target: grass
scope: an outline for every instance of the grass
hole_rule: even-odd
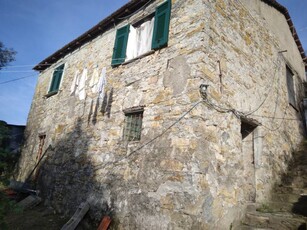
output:
[[[67,219],[56,213],[51,209],[46,208],[43,204],[41,204],[31,209],[27,210],[17,213],[12,213],[8,214],[5,218],[7,225],[7,230],[52,230],[61,229],[67,221]]]
[[[274,211],[274,210],[270,208],[270,206],[264,203],[262,204],[261,205],[261,206],[256,209],[256,211],[264,213],[273,213]]]

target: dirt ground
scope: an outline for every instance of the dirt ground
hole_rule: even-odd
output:
[[[41,204],[31,209],[25,210],[18,213],[10,213],[5,219],[8,225],[8,230],[60,230],[63,226],[68,220],[70,218],[65,218],[58,214],[55,214],[53,210],[46,208],[41,202]]]

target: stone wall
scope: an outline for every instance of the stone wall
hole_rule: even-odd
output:
[[[60,212],[71,214],[81,201],[88,200],[91,204],[90,216],[98,221],[103,213],[110,212],[114,220],[112,229],[227,229],[243,214],[246,203],[255,201],[262,202],[266,200],[270,190],[291,157],[291,153],[303,136],[300,112],[289,106],[286,81],[286,63],[293,68],[298,96],[300,83],[303,79],[303,66],[295,63],[302,63],[298,50],[293,49],[285,55],[278,52],[285,48],[280,46],[278,34],[270,29],[270,23],[255,11],[247,9],[240,1],[212,0],[208,1],[194,0],[173,0],[168,46],[142,58],[114,68],[110,66],[116,29],[110,30],[81,47],[41,73],[37,85],[26,129],[26,140],[20,165],[18,178],[24,180],[35,165],[39,144],[39,134],[47,135],[44,150],[51,145],[44,156],[38,175],[39,186],[46,201]],[[84,101],[70,94],[70,87],[76,70],[88,69],[90,77],[96,67],[100,70],[107,67],[107,83],[104,99],[100,99],[87,88],[87,96]],[[124,121],[123,109],[145,105],[141,140],[128,143],[122,140]],[[60,90],[56,95],[46,98],[53,71],[61,63],[66,63]],[[155,1],[128,21],[149,15],[161,1]],[[255,124],[247,138],[242,139],[241,131],[243,124]],[[208,84],[207,100],[203,102],[199,90],[200,84]],[[286,33],[287,38],[291,40],[291,33]],[[115,28],[125,25],[126,20]],[[282,26],[286,29],[288,25],[284,22]]]

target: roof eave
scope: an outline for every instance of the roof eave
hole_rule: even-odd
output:
[[[283,6],[275,0],[260,0],[262,1],[269,5],[273,7],[285,16],[287,22],[291,33],[295,42],[297,46],[303,61],[305,65],[305,69],[307,69],[307,60],[306,55],[303,48],[302,44],[299,38],[292,20],[290,15],[286,7]]]
[[[33,69],[41,72],[68,54],[74,51],[80,47],[84,44],[92,40],[110,28],[115,26],[118,23],[123,20],[122,18],[134,12],[146,4],[154,0],[131,0],[126,4],[106,18],[101,21],[96,25],[63,47],[36,65]]]
[[[123,20],[119,18],[129,15],[137,10],[149,2],[154,0],[131,0],[126,4],[106,18],[101,21],[96,25],[77,38],[72,41],[36,65],[33,69],[41,72],[68,54],[74,51],[80,47],[84,44],[92,40],[101,34],[121,21]],[[297,34],[291,18],[289,13],[287,9],[275,0],[260,0],[273,7],[284,15],[286,19],[293,37],[296,43],[301,56],[305,64],[305,68],[307,68],[307,59],[303,47],[299,38]]]

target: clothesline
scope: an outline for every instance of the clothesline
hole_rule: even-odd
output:
[[[86,87],[86,83],[88,79],[88,69],[84,68],[81,74],[79,70],[76,70],[74,78],[71,87],[70,93],[71,97],[73,95],[78,96],[80,100],[85,100],[85,99],[87,95]],[[107,83],[106,78],[106,67],[103,67],[99,76],[99,72],[97,68],[94,69],[93,73],[89,82],[89,86],[92,92],[93,93],[97,93],[100,98],[104,98],[105,88]]]

